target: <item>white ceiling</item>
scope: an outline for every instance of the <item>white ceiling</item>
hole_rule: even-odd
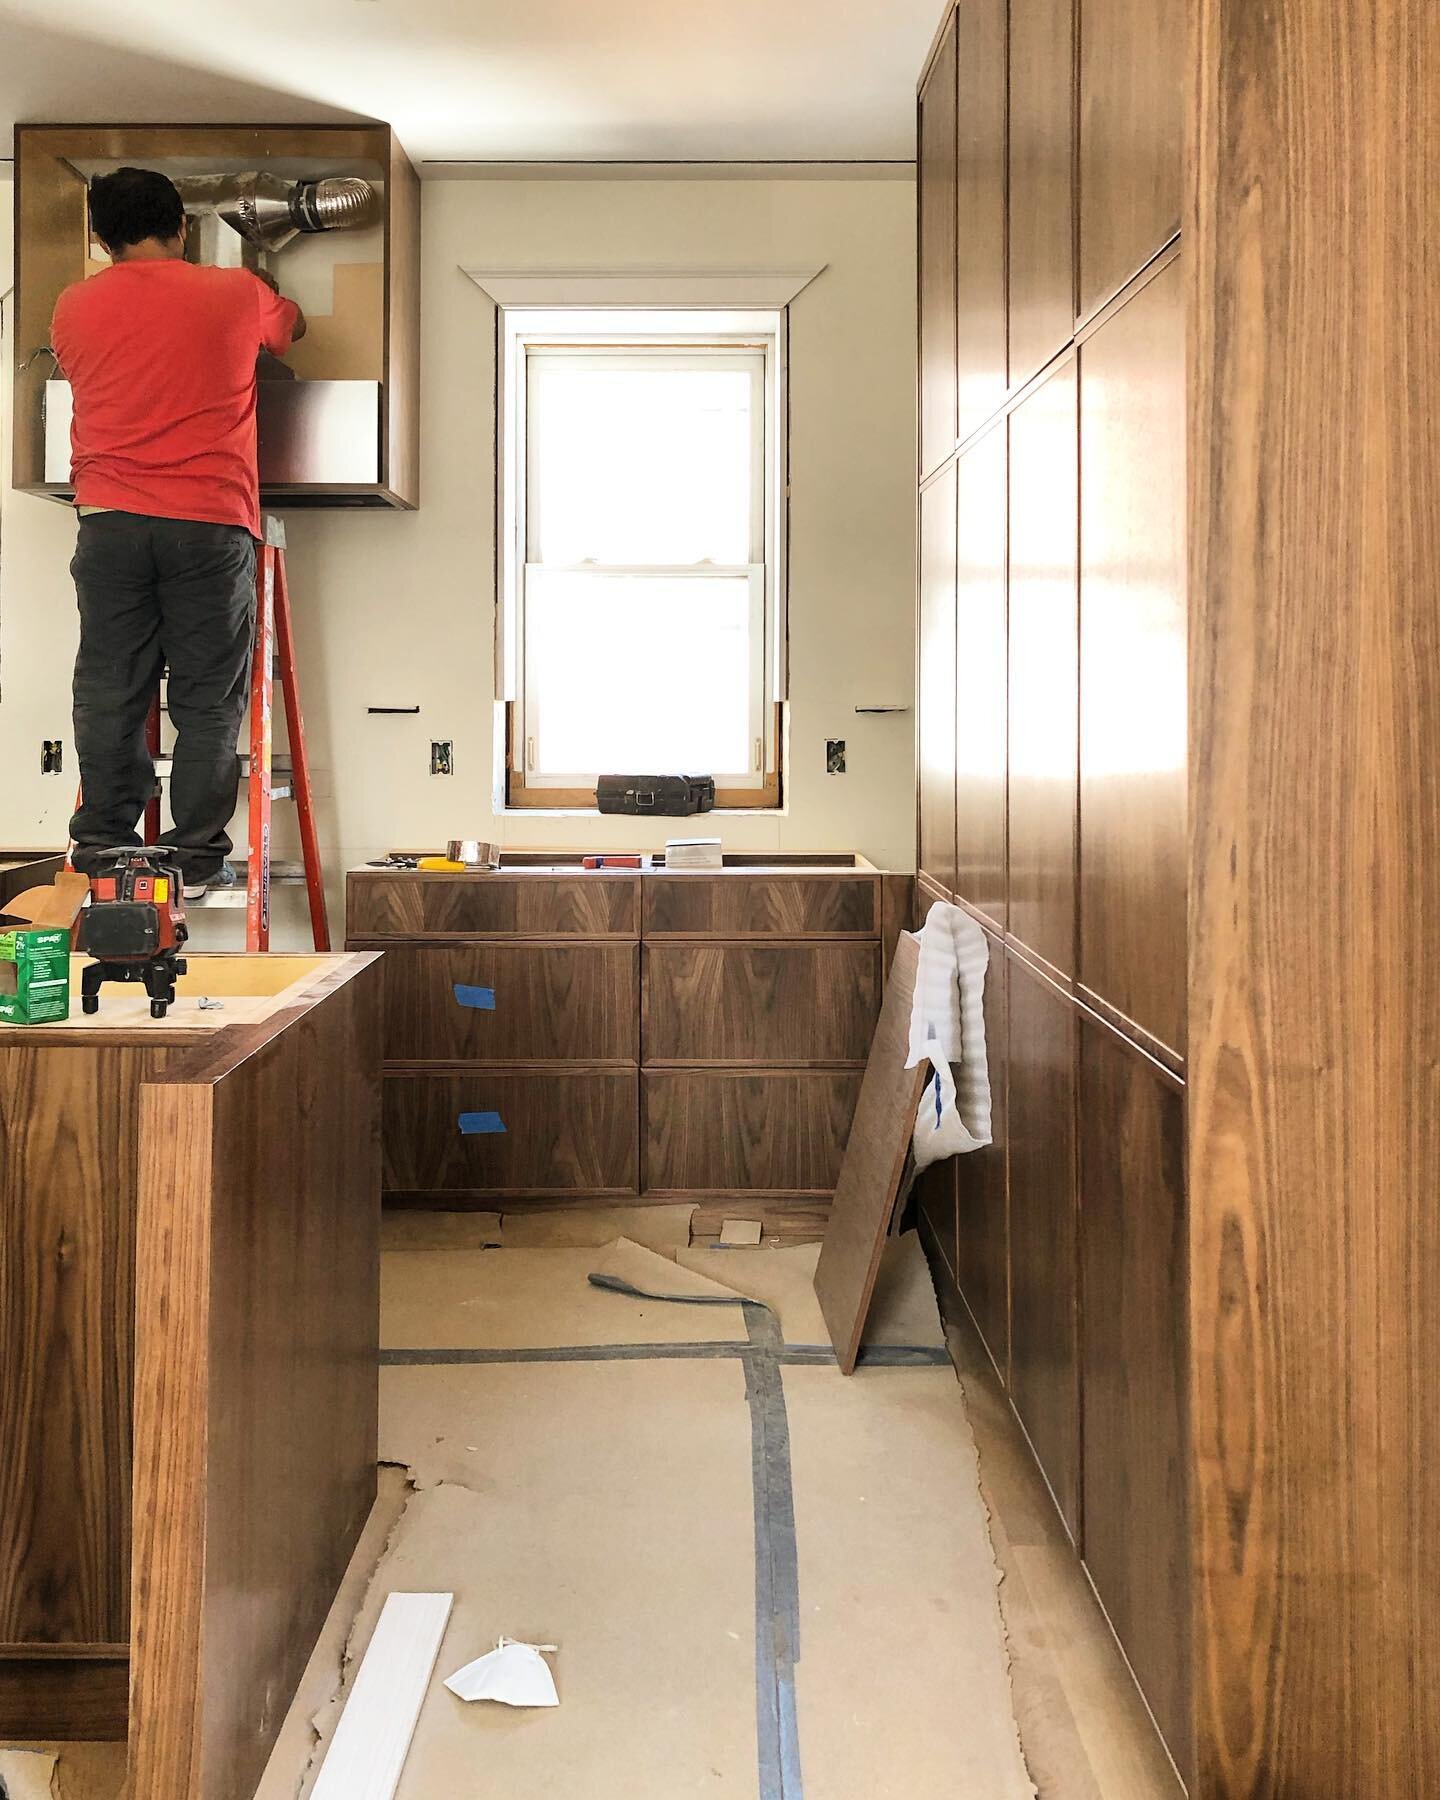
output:
[[[913,85],[941,9],[939,0],[510,0],[95,0],[0,0],[0,155],[8,154],[10,127],[17,121],[305,121],[369,116],[393,123],[415,160],[892,160],[913,155]]]

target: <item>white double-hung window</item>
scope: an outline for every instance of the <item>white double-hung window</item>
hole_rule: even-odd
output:
[[[591,806],[602,774],[713,775],[721,806],[765,806],[779,803],[778,702],[782,635],[783,476],[781,314],[609,308],[597,312],[501,310],[501,669],[508,712],[507,801],[512,806]]]

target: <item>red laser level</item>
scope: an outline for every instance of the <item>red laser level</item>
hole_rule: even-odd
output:
[[[114,859],[91,876],[89,903],[80,917],[80,948],[95,960],[81,971],[82,1012],[90,1015],[98,1011],[100,986],[106,981],[143,982],[150,999],[151,1017],[163,1018],[175,997],[175,980],[186,972],[186,962],[178,953],[187,938],[181,873],[166,850],[157,847],[119,848],[102,851],[100,856]]]

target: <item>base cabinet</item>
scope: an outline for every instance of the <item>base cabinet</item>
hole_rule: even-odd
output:
[[[826,1206],[835,1186],[883,990],[886,952],[909,909],[909,885],[853,857],[733,864],[718,873],[584,872],[563,863],[463,876],[392,870],[351,872],[347,898],[348,943],[385,952],[384,1187],[392,1201],[431,1207],[603,1203],[617,1198],[732,1197],[767,1214]]]

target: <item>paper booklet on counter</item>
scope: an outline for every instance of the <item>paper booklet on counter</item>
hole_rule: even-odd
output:
[[[720,871],[722,867],[721,839],[717,838],[681,838],[666,841],[665,850],[665,865],[667,869],[692,869]]]

